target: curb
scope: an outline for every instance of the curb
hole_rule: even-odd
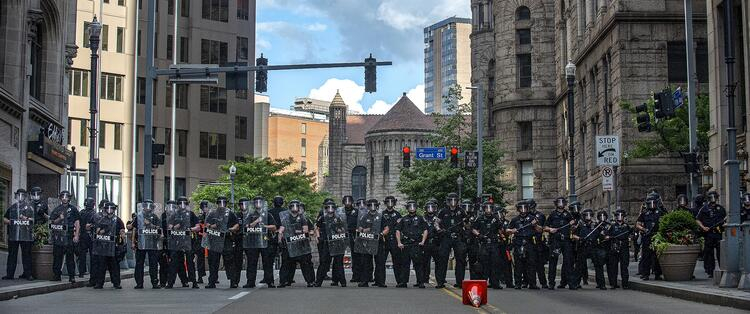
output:
[[[645,292],[670,297],[707,304],[725,306],[750,311],[750,299],[746,299],[714,293],[709,293],[699,290],[683,288],[667,287],[639,282],[629,281],[630,290]],[[589,280],[595,280],[595,275],[589,273]],[[621,283],[621,279],[617,281]]]
[[[54,292],[85,287],[89,280],[82,279],[73,283],[67,282],[28,287],[22,287],[19,289],[0,292],[0,301],[4,301],[36,295],[46,294]],[[121,273],[121,280],[134,278],[133,271],[126,273]],[[105,281],[109,281],[109,276],[107,276]],[[41,280],[39,283],[43,283]]]

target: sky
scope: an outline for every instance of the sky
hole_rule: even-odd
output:
[[[269,65],[307,63],[363,62],[371,52],[378,61],[393,61],[393,66],[377,67],[377,93],[364,93],[364,68],[317,69],[313,70],[273,71],[268,73],[268,93],[272,107],[288,109],[296,97],[308,97],[330,101],[338,89],[350,110],[372,114],[385,114],[405,93],[420,109],[424,110],[424,28],[452,16],[470,18],[470,0],[257,0],[256,57],[262,53],[269,61]]]

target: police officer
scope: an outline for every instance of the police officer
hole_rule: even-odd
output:
[[[284,206],[284,199],[281,195],[276,195],[272,201],[272,207],[269,211],[269,215],[273,217],[274,221],[278,223],[277,229],[279,229],[281,222],[280,217],[280,213],[287,210]],[[281,251],[278,244],[279,244],[278,233],[274,232],[269,242],[270,251],[273,257],[272,260],[273,262],[277,262],[279,269],[284,268],[283,264],[280,259]],[[273,285],[274,281],[268,282],[264,280],[260,282]],[[280,278],[280,284],[286,280],[281,278]]]
[[[538,290],[539,288],[536,284],[536,259],[537,255],[533,253],[534,247],[532,241],[536,229],[542,229],[538,226],[538,222],[534,216],[529,214],[529,206],[526,202],[522,201],[516,204],[516,208],[518,215],[512,219],[509,226],[508,233],[513,234],[513,252],[515,285],[515,289],[521,289],[523,285],[528,285],[528,289]],[[524,276],[526,277],[526,282],[522,281]]]
[[[610,242],[610,251],[607,268],[608,278],[611,286],[614,290],[619,287],[617,279],[619,269],[622,282],[622,287],[629,290],[629,272],[628,268],[629,264],[629,237],[632,232],[632,228],[625,223],[625,218],[626,214],[624,210],[618,209],[614,213],[615,221],[607,232],[605,240]]]
[[[270,243],[266,243],[265,248],[244,248],[244,253],[247,259],[246,278],[246,283],[242,288],[254,288],[257,275],[257,269],[259,257],[262,259],[263,271],[263,282],[266,283],[268,288],[275,288],[273,273],[273,254],[275,251],[270,247]],[[271,238],[271,233],[275,232],[278,224],[271,215],[265,212],[266,208],[266,200],[261,196],[256,196],[252,201],[251,208],[247,208],[248,204],[241,201],[240,205],[243,210],[243,226],[246,230],[251,229],[260,228],[260,236],[266,238],[265,243]],[[261,226],[265,227],[264,231]]]
[[[425,283],[429,282],[431,264],[433,261],[436,265],[439,265],[440,258],[439,253],[440,242],[442,231],[440,227],[440,220],[437,216],[437,202],[433,197],[425,204],[425,213],[424,218],[427,224],[428,237],[423,249],[423,255],[422,272],[423,276],[420,282]]]
[[[750,193],[744,193],[742,199],[741,217],[741,221],[744,222],[748,220],[748,215],[750,212]]]
[[[579,276],[579,274],[589,271],[586,269],[588,269],[584,255],[583,244],[573,238],[577,233],[578,228],[583,224],[582,213],[582,205],[577,200],[568,205],[568,209],[574,221],[567,236],[571,239],[572,251],[572,265],[571,278],[574,280],[568,284],[570,290],[575,290],[580,288],[581,283],[588,286],[588,276]]]
[[[421,288],[425,288],[423,280],[425,276],[422,274],[423,268],[423,248],[427,240],[428,233],[426,220],[421,216],[417,214],[417,205],[415,201],[411,200],[406,202],[407,215],[399,220],[396,227],[396,237],[397,245],[401,252],[402,260],[400,276],[397,279],[397,288],[406,288],[409,280],[410,270],[410,265],[413,265],[416,275],[417,287]]]
[[[224,234],[223,245],[218,244],[216,245],[221,246],[221,250],[217,249],[213,250],[210,247],[208,252],[209,274],[208,283],[205,288],[210,289],[216,288],[220,263],[223,258],[226,273],[231,273],[233,270],[233,248],[231,238]],[[239,229],[239,225],[238,220],[235,214],[231,209],[227,208],[227,198],[223,196],[218,196],[216,202],[218,207],[215,211],[207,213],[206,220],[206,229],[221,232],[220,230],[226,230],[226,233],[235,232]],[[230,288],[237,288],[239,282],[234,282],[230,281]],[[214,241],[221,241],[217,239]]]
[[[540,228],[536,228],[534,231],[534,236],[532,242],[535,249],[537,262],[535,272],[540,284],[542,288],[548,289],[547,280],[544,267],[547,263],[550,255],[546,237],[544,234],[544,228],[546,224],[546,216],[542,212],[537,210],[537,204],[534,199],[529,199],[526,201],[529,206],[529,211],[530,215],[534,216],[537,221]]]
[[[329,200],[324,203],[324,208],[317,220],[316,225],[316,236],[318,239],[319,258],[320,260],[315,283],[315,287],[320,287],[328,271],[332,268],[332,286],[346,286],[346,280],[343,265],[343,253],[347,244],[348,240],[338,240],[333,237],[340,235],[346,235],[348,227],[346,217],[339,216],[336,205],[333,200]],[[332,248],[340,249],[341,254],[333,254]]]
[[[146,257],[148,257],[149,271],[149,275],[153,289],[160,289],[159,280],[159,260],[161,257],[161,250],[156,250],[157,242],[163,241],[161,239],[153,240],[156,238],[149,235],[145,236],[138,236],[145,231],[158,230],[162,228],[162,220],[161,213],[154,212],[158,205],[154,204],[152,200],[146,200],[139,206],[142,212],[136,216],[128,227],[131,232],[131,238],[132,248],[135,253],[136,263],[134,276],[136,283],[135,289],[143,289],[143,281],[145,262]],[[142,241],[150,243],[138,243]],[[142,225],[144,230],[140,229]],[[139,219],[143,219],[142,223]]]
[[[382,237],[382,226],[380,225],[382,218],[378,211],[379,203],[376,199],[371,199],[367,201],[367,212],[358,219],[358,223],[357,232],[360,233],[366,232],[376,234],[380,237]],[[361,260],[359,273],[361,275],[358,287],[369,287],[369,282],[373,281],[373,263],[376,255],[361,253]],[[378,240],[378,246],[381,240]]]
[[[201,284],[204,283],[203,279],[206,275],[206,249],[202,246],[202,242],[205,235],[205,219],[209,209],[209,202],[206,200],[201,200],[199,204],[199,211],[198,216],[199,228],[192,233],[192,243],[195,259],[197,283]]]
[[[53,240],[53,266],[54,279],[51,281],[61,281],[62,267],[63,258],[64,256],[70,283],[75,281],[74,243],[79,241],[80,218],[78,208],[74,205],[70,204],[71,198],[71,194],[67,191],[62,191],[59,195],[60,205],[56,208],[52,210],[49,218],[51,227],[52,237],[57,239]]]
[[[94,199],[90,197],[87,197],[84,202],[84,208],[80,213],[80,223],[82,230],[80,234],[80,239],[78,245],[78,259],[79,277],[82,277],[87,271],[87,260],[91,261],[91,273],[93,274],[94,263],[91,258],[92,252],[92,235],[94,231],[93,228],[95,224],[96,211],[95,207],[96,205]],[[92,275],[87,286],[93,287],[94,284]]]
[[[677,196],[677,206],[676,210],[684,210],[692,213],[693,212],[691,206],[690,208],[690,203],[686,195],[685,194],[681,194]]]
[[[474,208],[474,203],[468,199],[461,200],[461,208],[464,213],[466,213],[464,235],[466,246],[467,263],[469,267],[470,279],[473,280],[478,280],[484,277],[482,274],[483,269],[479,259],[479,254],[480,244],[477,240],[472,228],[474,223],[478,216]]]
[[[3,280],[13,280],[17,263],[19,247],[22,255],[23,273],[19,278],[33,280],[32,271],[32,267],[31,250],[34,242],[33,231],[35,212],[33,208],[29,203],[27,199],[27,192],[23,189],[18,189],[14,194],[15,203],[5,211],[3,221],[7,227],[8,243],[8,255],[6,272],[6,276],[2,277]]]
[[[354,240],[356,236],[357,221],[359,216],[359,209],[354,207],[354,201],[352,196],[348,195],[342,198],[342,202],[344,206],[344,212],[346,216],[347,232],[347,236],[349,239],[349,245],[351,253],[351,261],[352,277],[349,282],[359,282],[361,277],[359,264],[361,263],[361,255],[354,252]]]
[[[95,218],[96,222],[94,230],[96,235],[101,235],[114,234],[117,239],[114,243],[123,243],[125,235],[125,226],[123,222],[117,215],[117,205],[108,201],[102,207],[102,212]],[[96,276],[94,289],[102,289],[105,279],[106,272],[108,271],[110,275],[110,280],[115,289],[121,289],[120,272],[119,262],[120,258],[116,253],[115,256],[100,256],[94,255],[97,265],[95,269],[98,273]]]
[[[476,236],[478,248],[478,255],[482,270],[482,279],[489,280],[489,287],[496,289],[502,289],[500,282],[501,274],[504,270],[501,264],[501,258],[504,258],[504,252],[500,253],[500,244],[504,230],[503,222],[494,213],[493,204],[489,202],[482,203],[483,215],[478,215],[472,226],[472,233]]]
[[[500,258],[501,279],[508,288],[514,288],[513,279],[512,250],[512,244],[510,238],[505,231],[509,228],[510,222],[505,216],[506,214],[506,209],[499,204],[495,204],[494,207],[495,214],[500,222],[502,226],[503,233],[501,235],[499,244]]]
[[[384,201],[386,208],[382,213],[383,225],[383,241],[380,242],[378,253],[375,258],[375,273],[374,278],[375,282],[375,286],[382,287],[387,287],[385,282],[386,276],[386,263],[389,253],[393,264],[394,277],[401,278],[401,270],[402,260],[401,253],[397,246],[397,242],[395,238],[395,227],[399,219],[402,218],[401,214],[395,210],[397,199],[392,196],[387,196]]]
[[[295,257],[289,257],[288,247],[282,248],[282,262],[285,266],[280,272],[279,276],[282,281],[279,287],[290,286],[292,283],[291,278],[298,263],[308,287],[314,287],[315,275],[311,259],[311,254],[305,254]],[[302,211],[300,201],[296,200],[292,200],[289,204],[289,213],[287,225],[282,220],[282,224],[278,231],[280,242],[285,241],[285,232],[297,235],[309,233],[309,224]],[[293,231],[285,230],[288,228],[294,228]]]
[[[467,217],[463,210],[459,208],[457,193],[448,193],[446,200],[447,208],[443,209],[438,216],[440,220],[440,228],[444,230],[444,234],[442,235],[439,254],[440,258],[439,263],[436,267],[436,279],[437,283],[436,288],[444,288],[446,281],[448,261],[452,249],[455,262],[455,274],[456,282],[453,287],[461,287],[463,281],[465,277],[466,259],[466,243],[464,237],[465,221]]]
[[[234,266],[231,272],[226,272],[227,277],[230,282],[236,282],[238,286],[241,279],[241,272],[243,268],[244,256],[243,240],[244,212],[250,209],[250,200],[244,197],[239,199],[237,205],[232,204],[240,228],[237,230],[228,234],[232,241],[232,263]]]
[[[645,204],[645,209],[638,217],[636,225],[636,229],[642,232],[642,237],[641,244],[642,248],[640,271],[642,280],[648,280],[652,269],[656,280],[661,280],[661,269],[655,252],[651,247],[651,241],[653,237],[658,229],[659,221],[663,213],[658,204],[659,199],[658,194],[652,192],[648,194]]]
[[[607,256],[600,256],[604,251],[599,248],[599,242],[604,240],[605,236],[604,228],[604,221],[600,221],[596,224],[593,220],[594,212],[590,209],[585,209],[582,214],[583,220],[579,225],[573,238],[579,243],[578,262],[585,266],[578,269],[576,284],[584,277],[588,277],[587,267],[585,267],[588,259],[592,259],[595,267],[596,279],[597,288],[606,290],[603,271],[604,259]],[[599,217],[604,215],[596,215]]]
[[[726,214],[724,207],[718,204],[719,195],[716,191],[712,191],[707,194],[708,198],[708,202],[701,211],[696,220],[705,237],[703,255],[704,265],[704,269],[709,278],[713,278],[713,274],[716,262],[718,262],[720,254],[720,242],[722,238],[723,226],[725,222]]]
[[[550,254],[549,256],[548,289],[554,289],[556,276],[557,266],[560,255],[562,255],[562,261],[561,278],[559,288],[563,288],[567,286],[572,282],[573,260],[573,251],[570,234],[575,222],[573,217],[567,209],[567,200],[563,197],[559,197],[554,201],[555,210],[551,212],[547,220],[547,224],[543,229],[550,234],[548,237]]]
[[[595,231],[591,237],[597,234],[593,256],[593,262],[595,267],[597,287],[602,290],[606,290],[604,275],[604,268],[608,261],[608,257],[610,254],[611,242],[607,241],[606,237],[611,228],[607,211],[602,208],[597,214],[597,221],[599,225],[599,229]]]
[[[187,281],[192,282],[192,289],[199,289],[195,272],[195,264],[193,258],[193,250],[185,251],[175,247],[169,247],[170,259],[169,271],[167,288],[172,288],[176,280],[177,275],[180,274],[180,277],[186,276],[188,278],[181,278],[183,285]],[[166,232],[169,237],[181,237],[183,233],[180,232],[184,230],[189,230],[188,236],[193,232],[199,232],[201,227],[197,216],[189,209],[189,200],[184,196],[180,196],[177,201],[174,208],[175,210],[172,214],[174,218],[168,221],[166,227]],[[175,246],[180,241],[172,241]],[[183,270],[187,265],[187,273]]]

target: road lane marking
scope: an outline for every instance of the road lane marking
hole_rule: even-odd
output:
[[[241,292],[233,296],[228,298],[228,299],[232,300],[236,300],[241,298],[249,294],[249,292]]]

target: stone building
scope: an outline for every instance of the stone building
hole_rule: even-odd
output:
[[[668,155],[644,159],[625,158],[621,167],[616,168],[616,190],[609,195],[602,189],[600,168],[596,164],[594,141],[597,135],[611,134],[620,136],[624,153],[632,148],[636,139],[656,135],[639,133],[633,123],[633,114],[621,108],[620,103],[639,104],[646,101],[651,92],[686,83],[683,0],[636,1],[632,0],[584,0],[576,1],[526,0],[503,1],[473,0],[472,67],[472,84],[484,86],[488,121],[483,126],[490,137],[502,135],[509,180],[515,180],[518,188],[515,193],[506,193],[512,200],[534,197],[542,208],[551,208],[553,199],[560,195],[568,195],[568,173],[567,86],[564,69],[569,59],[576,65],[574,129],[576,193],[585,207],[604,208],[611,204],[613,209],[617,200],[624,209],[637,213],[640,202],[651,187],[659,191],[667,202],[674,200],[677,194],[687,192],[688,177],[684,172],[681,159]],[[695,5],[695,32],[699,81],[705,83],[706,59],[706,43],[705,12],[700,5]]]
[[[396,188],[400,175],[403,147],[408,146],[413,148],[429,146],[428,136],[435,127],[433,118],[421,112],[405,94],[385,115],[351,115],[347,113],[347,106],[338,92],[330,105],[328,163],[328,175],[325,180],[325,190],[331,193],[335,199],[340,199],[345,195],[352,195],[355,199],[364,198],[374,198],[382,201],[388,195],[393,195],[403,202],[405,198]]]

